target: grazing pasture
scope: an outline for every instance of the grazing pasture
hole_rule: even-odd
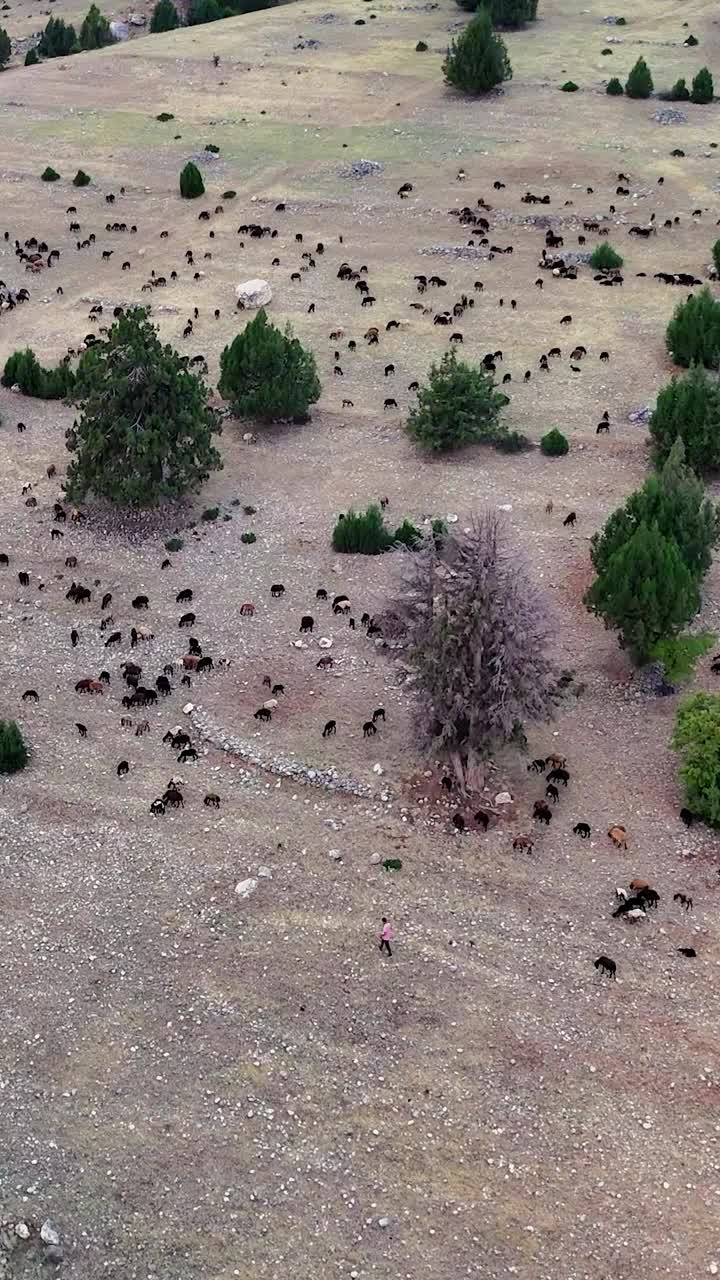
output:
[[[273,288],[268,318],[291,326],[316,357],[323,392],[308,424],[267,426],[226,418],[219,442],[224,462],[194,502],[140,517],[67,502],[62,486],[72,408],[0,388],[0,629],[3,717],[17,720],[32,754],[28,769],[0,780],[3,864],[1,1213],[56,1222],[69,1276],[266,1280],[292,1275],[581,1280],[635,1276],[695,1280],[717,1264],[718,839],[684,808],[670,742],[677,699],[645,696],[612,635],[583,609],[591,536],[647,472],[645,411],[672,372],[663,337],[673,307],[706,275],[717,226],[718,107],[607,97],[603,83],[646,56],[658,89],[720,62],[712,12],[701,3],[663,11],[643,0],[620,27],[603,24],[604,9],[544,0],[537,24],[506,37],[515,77],[499,95],[472,102],[442,87],[441,55],[467,17],[457,6],[309,2],[2,73],[0,291],[30,294],[0,314],[0,362],[28,345],[51,368],[131,304],[148,304],[162,336],[217,386],[220,355],[249,317],[236,307],[236,285],[261,279]],[[556,610],[556,657],[576,678],[553,723],[529,729],[529,754],[501,756],[483,793],[463,798],[442,763],[418,752],[408,671],[379,628],[397,555],[335,555],[330,541],[339,513],[381,503],[388,529],[441,517],[462,528],[480,507],[499,507]],[[426,458],[402,430],[431,364],[453,346],[461,359],[491,367],[510,400],[502,420],[536,445],[555,426],[571,445],[562,458],[477,447]],[[575,258],[607,239],[624,266],[604,276]],[[181,200],[177,176],[191,157],[203,171],[204,197]],[[707,577],[701,626],[719,628],[718,567]],[[383,915],[395,925],[391,958],[377,951]],[[716,689],[708,654],[688,687]],[[663,125],[653,116],[675,105],[687,122]],[[77,190],[70,180],[81,165],[93,182]]]

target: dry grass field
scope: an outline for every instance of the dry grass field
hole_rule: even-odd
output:
[[[164,339],[207,358],[213,385],[222,348],[240,329],[234,285],[259,275],[273,284],[272,320],[290,323],[317,355],[324,393],[307,427],[263,429],[254,445],[241,438],[252,424],[225,422],[223,465],[191,508],[139,522],[96,512],[52,543],[53,514],[71,409],[0,390],[0,547],[11,559],[0,577],[1,714],[17,718],[33,751],[30,768],[0,785],[2,880],[0,962],[0,1217],[52,1218],[62,1236],[67,1280],[232,1280],[343,1279],[696,1280],[720,1264],[718,840],[707,828],[684,829],[670,738],[677,700],[642,697],[614,638],[583,610],[590,536],[646,472],[646,427],[628,415],[651,403],[670,374],[663,329],[683,292],[652,279],[657,270],[705,272],[718,218],[718,107],[682,105],[687,123],[662,126],[653,116],[668,103],[607,98],[603,80],[626,73],[642,51],[660,88],[720,61],[712,8],[640,0],[623,28],[603,25],[604,8],[543,0],[537,25],[506,38],[515,75],[502,94],[473,103],[443,88],[440,57],[465,18],[453,3],[310,2],[2,74],[0,278],[31,293],[30,302],[0,316],[0,360],[29,343],[49,365],[90,331],[89,306],[149,302]],[[350,593],[356,615],[381,609],[393,582],[393,558],[335,557],[329,539],[337,513],[387,495],[392,522],[499,507],[557,610],[557,658],[586,684],[582,697],[530,734],[531,756],[562,750],[573,778],[531,859],[511,849],[543,787],[519,756],[498,760],[493,791],[510,787],[512,814],[483,834],[453,835],[436,768],[415,750],[409,689],[395,660],[314,600],[317,587]],[[471,450],[437,462],[419,456],[401,430],[415,380],[445,351],[450,330],[432,322],[479,279],[485,287],[456,326],[468,360],[501,348],[511,396],[507,422],[535,440],[556,424],[572,441],[566,459]],[[185,648],[175,595],[194,588],[195,634],[220,667],[148,710],[148,735],[120,729],[121,674],[137,592],[151,598],[140,661],[152,679]],[[585,218],[604,217],[626,262],[622,289],[599,288],[588,270],[534,287],[545,231],[541,214],[573,249]],[[193,734],[201,759],[180,767],[162,738],[188,700],[245,754],[232,755]],[[450,210],[483,198],[492,206],[490,241],[515,252],[472,260],[427,251],[468,242]],[[661,892],[658,914],[637,928],[610,918],[615,889],[639,875]],[[281,775],[276,761],[338,771],[368,792],[349,796]],[[12,246],[34,235],[62,252],[51,272],[26,276]],[[188,157],[201,157],[207,197],[181,201],[177,175]],[[148,805],[180,770],[186,808],[152,819]],[[341,261],[367,265],[373,309],[336,276]],[[270,724],[257,726],[265,673],[287,687]],[[720,630],[720,575],[709,574],[701,624]],[[98,626],[105,591],[124,645],[106,652]],[[107,667],[112,679],[104,697],[82,699],[74,683]],[[381,915],[391,915],[399,937],[392,961],[377,955]],[[602,982],[591,963],[603,951],[617,959],[618,982]],[[94,591],[81,609],[64,598],[73,573]],[[423,271],[448,281],[419,300],[412,277]],[[616,852],[605,833],[612,821],[628,827],[628,852]],[[277,228],[277,238],[252,239],[236,229],[253,220]],[[262,866],[271,871],[245,901],[233,889]],[[318,672],[319,636],[333,638],[334,670]],[[293,647],[304,612],[318,620],[307,649]],[[627,233],[654,213],[661,230],[647,242]],[[361,723],[381,704],[388,719],[365,741]],[[163,572],[164,541],[177,531],[185,545]],[[94,246],[77,251],[68,206]],[[348,171],[360,159],[383,167],[364,179]],[[318,241],[317,267],[289,280]],[[563,356],[540,373],[539,355],[558,344]],[[550,207],[521,203],[526,190],[550,195]],[[691,687],[714,687],[706,658]],[[688,916],[671,899],[681,890],[696,902]],[[70,183],[80,165],[94,181],[81,191]],[[569,353],[579,342],[589,353],[573,373]],[[592,824],[590,842],[571,834],[578,819]],[[369,323],[381,327],[378,347],[362,341]],[[21,486],[31,480],[39,505],[27,508]],[[47,163],[63,175],[55,185],[39,181]],[[616,196],[618,173],[628,174],[630,197]],[[138,227],[135,234],[105,231],[114,220]],[[194,306],[200,310],[191,339],[181,337]],[[402,857],[398,874],[370,859]],[[202,806],[207,791],[221,795],[219,811]],[[168,287],[142,292],[153,271]],[[594,433],[607,408],[611,433]],[[338,736],[319,736],[331,716]]]

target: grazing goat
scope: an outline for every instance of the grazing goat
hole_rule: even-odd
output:
[[[620,848],[627,849],[626,830],[623,825],[612,825],[608,831],[608,835],[616,848]],[[635,886],[631,884],[631,889]]]
[[[589,824],[582,822],[578,822],[573,829],[573,833],[578,835],[582,839],[587,839],[590,837],[591,831]]]
[[[678,892],[673,895],[673,902],[677,901],[686,911],[693,910],[693,898],[684,894],[685,893]]]
[[[615,981],[616,977],[616,962],[604,955],[600,955],[594,962],[594,966],[601,975],[605,974]]]

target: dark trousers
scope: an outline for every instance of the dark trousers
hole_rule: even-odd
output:
[[[389,941],[384,939],[381,939],[379,948],[382,953],[386,949],[388,956],[392,956],[392,953]]]

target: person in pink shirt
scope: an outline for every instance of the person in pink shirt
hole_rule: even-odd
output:
[[[392,956],[392,952],[390,944],[394,937],[394,930],[392,925],[384,916],[382,919],[382,928],[380,936],[380,943],[379,948],[380,952],[386,951],[388,956]]]

